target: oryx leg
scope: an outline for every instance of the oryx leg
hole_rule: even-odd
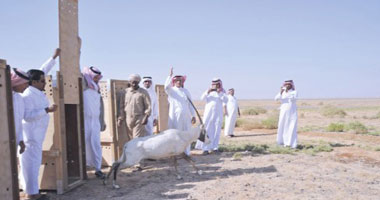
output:
[[[196,167],[194,160],[188,155],[184,153],[180,155],[184,158],[184,159],[190,163],[191,163],[191,164],[195,170],[196,170],[199,175],[203,175],[201,174],[203,173],[201,169],[200,171],[198,167]]]
[[[177,157],[175,156],[171,157],[173,158],[173,162],[175,170],[175,174],[176,174],[178,180],[182,179],[183,178],[179,175],[178,168]]]

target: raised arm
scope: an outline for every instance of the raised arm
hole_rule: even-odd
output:
[[[54,66],[55,64],[55,60],[59,55],[60,57],[60,53],[61,51],[58,47],[55,51],[54,55],[48,59],[45,63],[41,65],[40,70],[44,72],[46,76],[49,73]]]

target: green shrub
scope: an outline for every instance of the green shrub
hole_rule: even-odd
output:
[[[247,144],[241,145],[235,144],[229,145],[221,144],[219,148],[219,151],[224,152],[237,152],[250,151],[254,153],[265,153],[269,146],[265,145],[266,144],[262,145]]]
[[[351,131],[352,131],[357,134],[367,134],[368,132],[368,128],[366,126],[359,122],[351,122],[353,123],[349,123],[346,127],[346,130]]]
[[[270,116],[266,119],[261,121],[261,125],[262,124],[264,128],[269,129],[277,129],[278,127],[278,122],[279,118],[278,115],[272,115]]]
[[[267,113],[267,110],[263,108],[259,107],[254,107],[252,108],[244,109],[242,113],[244,115],[256,115],[263,114]]]
[[[335,117],[333,116],[345,117],[347,114],[344,110],[336,107],[330,106],[327,106],[323,107],[322,111],[322,115],[328,117]]]
[[[330,123],[326,129],[326,131],[331,132],[343,132],[345,129],[345,125],[340,123]]]

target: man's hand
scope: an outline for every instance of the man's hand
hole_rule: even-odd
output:
[[[158,122],[157,119],[154,119],[153,122],[153,126],[157,126]]]
[[[169,76],[172,77],[173,75],[173,67],[170,68],[170,72]]]
[[[52,105],[46,108],[45,107],[45,111],[48,113],[51,112],[55,112],[57,110],[58,106],[56,104],[52,104]]]
[[[281,95],[284,91],[285,91],[283,85],[280,90]]]
[[[192,117],[191,122],[193,124],[197,123],[196,122],[196,118],[194,117]]]
[[[58,48],[55,50],[54,56],[53,54],[53,59],[56,59],[59,55],[60,57],[61,50],[62,49]]]
[[[20,141],[19,144],[20,147],[19,154],[22,154],[25,150],[25,145],[23,141]]]
[[[142,120],[142,125],[146,125],[148,121],[148,117],[150,116],[146,115],[145,116]]]

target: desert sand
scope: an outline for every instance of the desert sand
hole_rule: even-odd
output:
[[[88,171],[89,179],[82,185],[62,195],[57,195],[52,192],[47,192],[48,198],[53,199],[71,200],[78,199],[129,199],[133,200],[144,199],[216,199],[342,199],[380,199],[380,137],[378,133],[380,129],[380,119],[375,117],[380,111],[380,99],[351,99],[341,100],[302,100],[298,102],[299,112],[299,129],[298,139],[300,146],[329,147],[329,151],[322,150],[313,152],[302,150],[290,150],[276,146],[276,129],[248,129],[243,126],[236,129],[236,137],[230,138],[221,136],[221,145],[225,151],[221,153],[214,153],[203,157],[200,151],[192,150],[193,158],[198,166],[204,173],[199,176],[185,160],[179,160],[179,171],[182,176],[182,180],[177,180],[171,160],[167,159],[155,161],[147,161],[143,171],[138,171],[134,169],[123,169],[118,176],[118,182],[122,188],[117,190],[113,189],[111,182],[104,186],[101,180],[95,178],[93,170]],[[273,114],[278,106],[275,102],[266,100],[258,101],[240,101],[240,106],[242,110],[252,107],[261,107],[266,109],[268,113],[251,116],[244,115],[240,118],[259,121]],[[325,128],[331,123],[339,123],[348,124],[352,122],[360,122],[368,129],[368,133],[358,134],[349,130],[341,132],[328,132]],[[320,111],[326,104],[343,109],[347,114],[343,117],[335,116],[325,117]],[[236,152],[226,148],[232,145],[238,146],[251,145],[259,147],[267,145],[266,151],[246,151]],[[201,109],[202,103],[198,102],[197,106]],[[108,171],[108,167],[103,170]]]

